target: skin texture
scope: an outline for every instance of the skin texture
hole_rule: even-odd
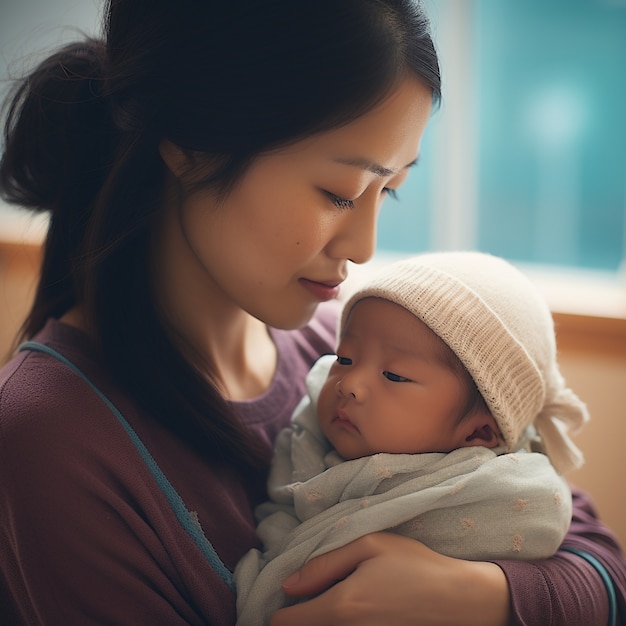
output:
[[[155,282],[164,311],[182,338],[208,361],[216,365],[225,396],[237,400],[255,397],[267,387],[273,374],[276,355],[264,325],[288,329],[302,326],[310,319],[321,300],[326,299],[347,276],[347,260],[362,263],[370,258],[375,248],[377,216],[388,188],[397,189],[407,177],[409,165],[418,158],[419,144],[431,111],[431,93],[420,82],[409,76],[379,106],[345,126],[316,135],[257,158],[225,200],[220,203],[211,190],[189,192],[194,156],[165,141],[160,145],[161,154],[172,175],[162,225],[156,239]]]
[[[322,431],[343,458],[352,459],[381,452],[398,453],[448,452],[456,448],[479,444],[491,447],[497,445],[495,420],[487,411],[479,410],[467,414],[470,380],[452,369],[446,357],[449,349],[443,341],[415,316],[399,305],[379,298],[367,298],[358,302],[351,311],[337,350],[338,356],[321,391],[318,403],[318,414]]]
[[[328,591],[309,601],[283,609],[275,613],[270,626],[298,626],[345,625],[378,626],[382,624],[414,626],[504,626],[508,621],[510,598],[505,576],[496,564],[464,561],[437,554],[417,541],[389,533],[375,533],[309,561],[298,573],[287,579],[283,587],[288,595],[303,596],[317,593],[332,585]],[[450,596],[450,588],[455,590],[453,602]]]

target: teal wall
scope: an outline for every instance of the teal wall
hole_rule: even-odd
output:
[[[412,252],[437,247],[431,231],[432,212],[448,210],[433,201],[437,186],[447,185],[446,162],[436,158],[437,143],[447,141],[447,154],[454,152],[456,137],[444,137],[443,127],[447,122],[445,79],[459,80],[450,64],[470,62],[471,80],[457,107],[467,108],[467,123],[473,124],[476,133],[472,145],[462,147],[476,161],[468,164],[476,174],[476,185],[467,190],[476,211],[475,235],[468,245],[518,261],[616,271],[624,261],[626,230],[626,0],[465,0],[471,7],[466,27],[471,50],[464,49],[464,41],[451,54],[443,50],[444,103],[441,111],[435,113],[423,145],[421,162],[401,192],[399,204],[389,199],[381,214],[379,248]],[[436,34],[445,29],[445,8],[457,10],[462,0],[428,0],[439,47],[456,43]]]
[[[476,3],[475,27],[479,73],[479,247],[520,260],[617,270],[624,255],[626,196],[626,3],[594,0],[482,0]]]

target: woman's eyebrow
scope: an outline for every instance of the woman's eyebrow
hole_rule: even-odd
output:
[[[366,158],[360,157],[355,157],[351,158],[340,158],[334,159],[335,162],[353,166],[366,170],[373,173],[378,176],[383,177],[389,176],[397,174],[400,170],[396,170],[388,168]],[[418,157],[400,169],[407,169],[416,165],[419,157]]]

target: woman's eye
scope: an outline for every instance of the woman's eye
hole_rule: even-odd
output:
[[[352,359],[345,357],[339,356],[338,354],[337,359],[337,363],[341,365],[351,365],[352,363]]]
[[[383,192],[392,199],[397,201],[399,199],[399,195],[397,190],[395,189],[385,187],[384,189],[383,187]]]
[[[407,378],[394,373],[389,371],[384,371],[383,374],[387,379],[393,382],[408,382],[411,380]]]
[[[325,192],[331,201],[335,206],[340,209],[354,209],[354,201],[336,195],[329,192]]]

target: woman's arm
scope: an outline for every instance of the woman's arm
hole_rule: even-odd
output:
[[[408,624],[424,626],[494,626],[535,624],[605,626],[608,618],[608,597],[600,575],[587,561],[574,554],[560,552],[550,559],[533,563],[508,561],[496,563],[462,561],[437,554],[418,542],[388,533],[378,533],[361,539],[311,561],[299,572],[299,578],[286,580],[285,591],[294,596],[315,594],[333,585],[329,590],[314,599],[277,612],[272,621],[272,626],[291,624]],[[598,520],[588,500],[581,493],[575,493],[573,523],[564,545],[582,550],[599,560],[612,577],[616,590],[620,615],[624,615],[626,592],[626,563],[615,538]]]

